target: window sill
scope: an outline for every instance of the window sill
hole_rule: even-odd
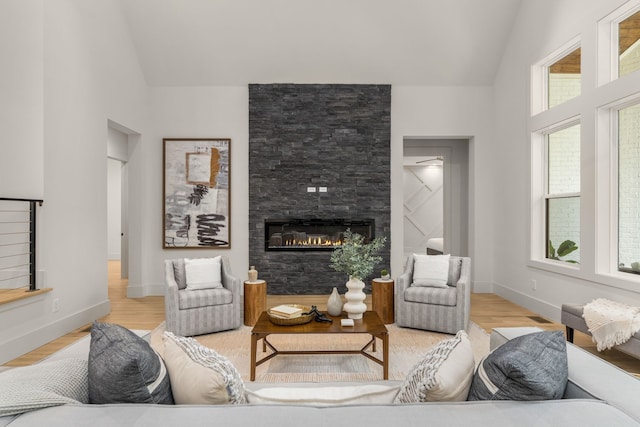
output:
[[[571,264],[560,261],[546,260],[529,260],[528,265],[529,267],[538,269],[598,284],[605,286],[609,286],[634,292],[639,292],[640,288],[640,275],[624,273],[623,272],[599,273],[586,272],[581,269],[579,264]]]

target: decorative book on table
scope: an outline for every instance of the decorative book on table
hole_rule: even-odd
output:
[[[270,312],[275,315],[286,318],[292,318],[300,316],[303,312],[302,308],[289,305],[280,305],[270,309]]]

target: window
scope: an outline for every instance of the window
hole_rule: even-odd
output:
[[[547,96],[547,107],[550,108],[565,102],[580,95],[581,89],[581,49],[577,48],[548,67],[547,78],[547,87],[548,91]]]
[[[546,258],[573,263],[579,263],[580,259],[579,245],[580,241],[580,124],[575,124],[569,127],[546,134],[546,181],[545,210],[546,236]]]
[[[640,274],[640,103],[618,110],[617,138],[618,194],[618,267],[620,271]]]
[[[618,73],[619,77],[624,76],[640,69],[640,11],[623,20],[618,23]]]

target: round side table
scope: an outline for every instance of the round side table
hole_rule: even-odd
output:
[[[386,279],[377,278],[372,280],[372,309],[377,312],[384,324],[389,324],[394,323],[394,280],[390,279],[384,280]]]
[[[258,280],[254,281],[244,281],[244,325],[249,326],[254,326],[257,320],[264,311],[266,311],[266,306],[267,282],[264,280]]]

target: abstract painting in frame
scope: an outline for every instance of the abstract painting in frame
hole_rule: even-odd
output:
[[[164,249],[183,248],[195,249],[200,248],[230,248],[230,138],[195,139],[165,138],[163,142],[164,173],[163,180],[163,225],[164,241],[163,245]]]

